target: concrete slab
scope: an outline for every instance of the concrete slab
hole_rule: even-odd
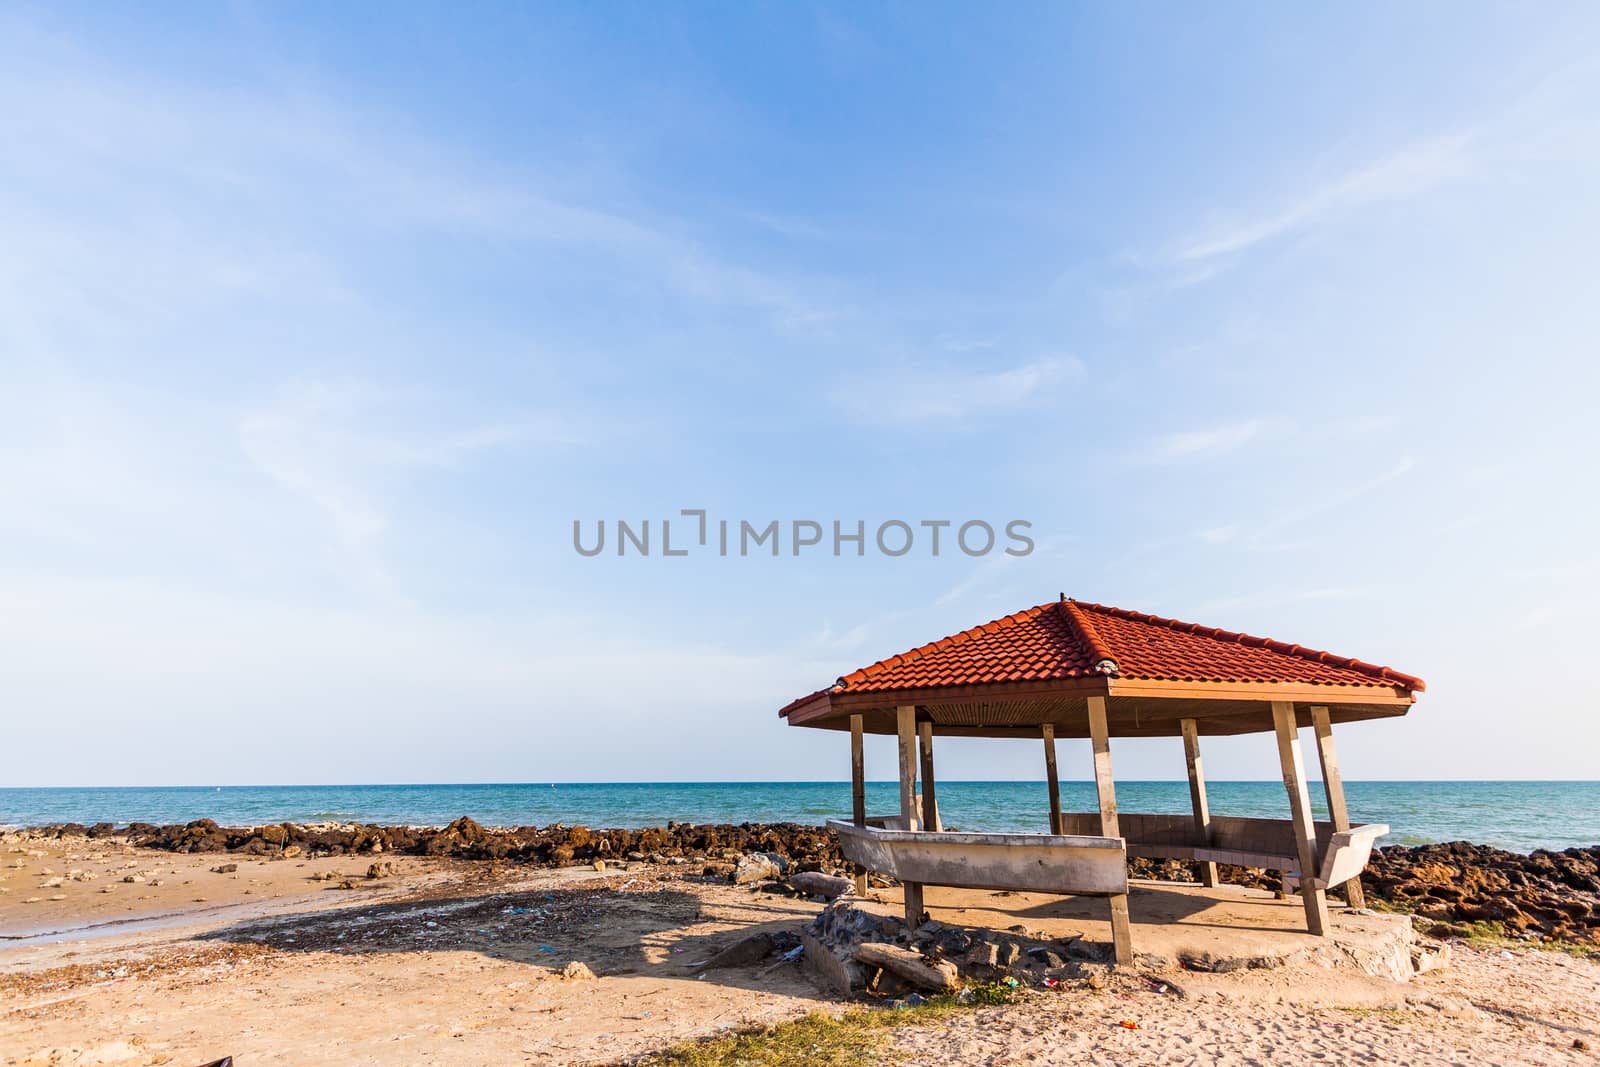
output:
[[[1298,896],[1280,900],[1271,892],[1234,886],[1207,888],[1192,885],[1131,880],[1129,903],[1134,951],[1149,966],[1182,966],[1214,972],[1275,968],[1304,962],[1405,983],[1415,972],[1414,956],[1421,952],[1409,916],[1332,907],[1329,936],[1317,938],[1304,931],[1305,913]],[[1079,938],[1105,945],[1109,954],[1111,933],[1107,900],[1097,897],[1067,897],[1031,892],[976,890],[930,886],[925,889],[925,908],[933,919],[955,926],[1018,933],[1039,941]],[[903,913],[899,889],[876,890],[862,908],[891,917]]]

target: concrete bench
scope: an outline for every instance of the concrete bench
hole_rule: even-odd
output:
[[[1127,893],[1126,851],[1122,839],[1088,835],[935,832],[863,827],[832,819],[827,825],[838,834],[842,854],[849,861],[907,883],[985,889],[1008,889],[1091,896],[1115,896]]]
[[[1298,886],[1299,864],[1292,820],[1285,820],[1220,816],[1212,819],[1211,842],[1200,844],[1192,816],[1185,814],[1149,814],[1120,812],[1118,822],[1130,856],[1191,862],[1209,862],[1284,872],[1286,890]],[[1363,824],[1338,833],[1328,821],[1315,824],[1320,869],[1313,885],[1326,890],[1358,876],[1368,863],[1374,842],[1390,830],[1385,824]],[[1062,828],[1067,833],[1096,833],[1101,821],[1097,813],[1063,813]]]

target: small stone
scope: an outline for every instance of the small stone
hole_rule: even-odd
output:
[[[571,961],[562,969],[561,976],[566,979],[575,980],[595,980],[597,975],[584,963],[580,961]]]
[[[1042,946],[1038,946],[1028,949],[1027,956],[1032,960],[1049,968],[1058,968],[1064,966],[1066,960],[1058,953]]]
[[[966,958],[967,965],[971,967],[996,968],[1000,966],[999,962],[1000,946],[992,941],[980,941],[973,944]]]
[[[238,863],[228,863],[211,868],[212,873],[224,874],[233,873],[238,870]]]
[[[1572,1048],[1577,1051],[1590,1051],[1590,1046],[1583,1038],[1575,1038],[1572,1043]]]
[[[758,852],[744,855],[738,860],[733,875],[733,884],[748,884],[753,882],[772,880],[781,878],[787,868],[787,860],[772,853]]]
[[[145,879],[142,875],[136,874],[130,874],[124,876],[122,880],[124,883],[135,884],[143,883]]]
[[[606,862],[602,859],[596,859],[593,863],[593,869],[598,872],[602,872],[606,870]]]

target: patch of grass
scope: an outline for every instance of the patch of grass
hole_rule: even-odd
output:
[[[886,1013],[853,1009],[836,1018],[821,1012],[765,1028],[748,1030],[726,1036],[675,1045],[642,1061],[648,1067],[773,1067],[795,1064],[815,1064],[821,1067],[847,1067],[875,1063],[889,1038],[875,1017]]]
[[[1511,936],[1501,922],[1486,920],[1458,923],[1450,922],[1432,922],[1418,918],[1418,926],[1430,936],[1462,939],[1472,946],[1483,949],[1516,949],[1560,952],[1587,959],[1600,959],[1600,945],[1562,940],[1531,941]]]
[[[969,996],[941,995],[912,1006],[878,1008],[853,1008],[836,1017],[820,1011],[792,1021],[670,1047],[640,1062],[648,1067],[783,1067],[802,1064],[820,1067],[860,1067],[887,1062],[883,1058],[894,1029],[933,1023],[974,1007],[1004,1005],[1020,999],[1021,991],[998,982],[969,987]]]

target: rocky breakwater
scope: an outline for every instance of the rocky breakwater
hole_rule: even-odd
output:
[[[1561,941],[1600,949],[1600,846],[1521,854],[1463,841],[1415,846],[1388,846],[1375,850],[1361,881],[1370,902],[1432,920],[1429,932],[1439,936],[1466,936],[1475,924],[1488,924],[1511,937],[1535,941]],[[1192,866],[1183,862],[1134,859],[1129,870],[1133,877],[1172,881],[1195,881]],[[1219,872],[1224,882],[1274,890],[1281,884],[1278,872],[1223,865]]]
[[[1535,940],[1559,940],[1600,948],[1600,846],[1553,851],[1537,850],[1525,855],[1460,841],[1418,846],[1392,846],[1376,850],[1361,884],[1380,901],[1442,924],[1429,932],[1447,935],[1468,933],[1469,924],[1493,923],[1509,935]]]
[[[163,826],[137,822],[126,826],[62,824],[34,828],[24,833],[40,837],[118,838],[139,847],[186,853],[231,853],[267,857],[402,854],[481,860],[503,860],[550,868],[605,862],[701,863],[707,874],[731,876],[739,860],[752,854],[766,854],[797,871],[839,870],[843,862],[834,835],[824,829],[793,824],[700,825],[672,822],[663,827],[605,830],[559,824],[543,827],[490,828],[464,816],[443,827],[415,827],[369,824],[273,824],[251,827],[224,827],[209,819]]]

